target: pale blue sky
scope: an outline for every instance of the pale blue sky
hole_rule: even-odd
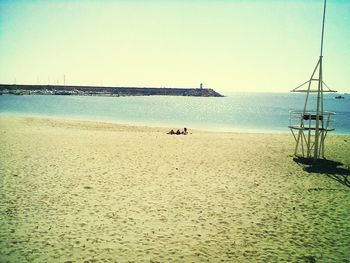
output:
[[[308,79],[318,59],[320,46],[321,23],[323,8],[323,0],[298,1],[216,0],[202,0],[144,1],[140,0],[108,1],[14,1],[0,0],[0,83],[47,84],[62,84],[64,74],[67,84],[82,85],[140,86],[159,87],[197,87],[201,83],[222,92],[241,91],[267,91],[286,92]],[[350,66],[350,0],[328,0],[325,34],[324,61],[324,80],[332,89],[350,92],[349,70]]]

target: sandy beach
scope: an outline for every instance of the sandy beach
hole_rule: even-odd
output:
[[[318,166],[311,167],[293,159],[294,140],[291,134],[264,134],[220,133],[191,130],[188,136],[166,135],[167,130],[183,127],[156,128],[127,126],[114,124],[22,117],[0,116],[0,262],[350,262],[350,136],[328,136],[326,144],[326,156],[330,161]]]

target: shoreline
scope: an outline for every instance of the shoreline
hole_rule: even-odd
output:
[[[285,106],[289,104],[294,105],[299,99],[292,95],[288,96],[277,95],[259,96],[242,96],[221,98],[219,102],[216,98],[174,97],[130,97],[112,98],[108,97],[48,96],[39,95],[35,96],[23,96],[7,95],[0,97],[0,112],[13,115],[34,115],[41,117],[81,120],[115,123],[130,124],[136,126],[169,127],[177,126],[217,132],[264,133],[291,133],[289,127],[289,112],[294,106]],[[332,123],[336,129],[328,134],[350,135],[350,128],[348,120],[347,101],[336,102],[332,99],[329,103],[333,103],[331,109],[340,110],[344,106],[345,114],[336,114]],[[268,106],[269,100],[280,100],[276,106]],[[261,97],[260,102],[255,105],[254,101]]]
[[[349,245],[350,235],[350,175],[349,136],[330,136],[326,144],[326,155],[330,160],[325,166],[313,167],[293,159],[294,141],[290,135],[270,134],[220,133],[191,130],[189,135],[167,135],[168,128],[158,128],[78,121],[0,116],[0,262],[82,262],[86,261],[151,262],[198,262],[202,261],[249,262],[301,262],[313,259],[319,262],[344,262],[350,257]]]
[[[146,127],[158,129],[183,129],[183,125],[171,124],[164,124],[160,123],[152,124],[144,122],[131,122],[119,120],[111,120],[107,119],[103,120],[92,119],[80,117],[54,116],[44,115],[28,114],[28,115],[12,113],[0,113],[0,117],[28,118],[39,119],[50,119],[60,121],[85,122],[107,124],[120,125],[132,127]],[[217,133],[250,134],[268,134],[275,135],[273,134],[285,135],[287,134],[292,135],[288,127],[286,127],[286,131],[274,130],[261,129],[247,128],[216,128],[196,127],[192,128],[188,125],[187,129],[203,132]],[[326,136],[350,136],[350,133],[336,133],[332,132]]]

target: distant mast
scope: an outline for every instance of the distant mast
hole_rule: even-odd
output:
[[[322,70],[324,31],[326,8],[326,0],[324,2],[323,15],[321,39],[321,43],[320,56],[315,68],[309,80],[292,90],[292,92],[306,92],[306,97],[303,111],[290,111],[290,119],[291,123],[289,127],[291,130],[296,142],[295,155],[297,155],[300,145],[303,158],[304,157],[309,158],[313,157],[314,161],[320,158],[324,158],[324,142],[328,132],[334,130],[331,126],[331,115],[335,114],[332,112],[325,112],[323,106],[323,92],[337,92],[330,89],[323,81],[323,68]],[[316,111],[309,111],[307,107],[310,93],[317,93],[316,106]],[[312,84],[316,82],[317,86],[317,89],[312,89]],[[308,83],[308,89],[299,89],[305,86]],[[316,74],[318,69],[318,79]],[[295,135],[294,131],[295,131],[299,134]],[[327,88],[324,90],[324,86]]]

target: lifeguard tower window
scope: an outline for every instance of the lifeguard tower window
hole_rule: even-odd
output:
[[[303,117],[304,120],[315,120],[318,118],[316,117],[317,115],[304,114]],[[319,117],[319,120],[323,120],[323,116],[321,114]]]

